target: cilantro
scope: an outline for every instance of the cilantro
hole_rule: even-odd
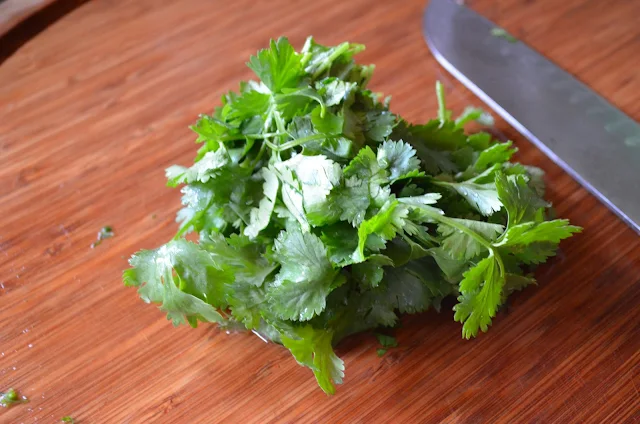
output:
[[[332,348],[349,334],[397,325],[400,314],[440,309],[444,297],[457,296],[454,319],[462,324],[462,335],[467,339],[487,330],[511,293],[537,283],[528,270],[554,255],[560,241],[581,230],[563,219],[549,220],[549,204],[543,199],[544,185],[542,170],[510,162],[516,150],[511,142],[499,143],[487,133],[466,134],[463,127],[472,120],[490,126],[492,119],[480,108],[467,108],[456,120],[447,108],[443,85],[437,83],[438,117],[422,124],[411,124],[389,111],[389,101],[367,89],[374,67],[357,64],[353,58],[364,46],[347,42],[325,47],[309,37],[301,51],[297,53],[285,37],[274,41],[250,59],[248,65],[260,80],[240,83],[239,90],[226,93],[211,115],[202,115],[191,128],[200,144],[192,166],[170,166],[166,171],[169,187],[181,186],[183,208],[177,214],[178,229],[174,239],[156,249],[140,251],[130,258],[131,267],[122,274],[126,285],[136,287],[143,301],[157,305],[175,325],[210,322],[227,329],[245,328],[286,347],[298,363],[310,369],[324,392],[331,394],[344,377],[344,364]],[[394,338],[377,333],[380,357],[397,344]],[[98,242],[114,233],[106,226],[98,237]],[[190,231],[199,235],[197,243],[184,238]],[[18,399],[15,393],[3,395],[3,399]]]
[[[69,416],[65,416],[61,418],[61,422],[69,423],[74,424],[76,423],[75,419]]]
[[[386,354],[387,350],[387,349],[382,348],[378,348],[376,351],[377,356],[380,357],[384,356]]]
[[[10,388],[5,392],[0,392],[0,406],[5,407],[10,407],[16,404],[29,402],[25,396],[20,396],[14,388]]]

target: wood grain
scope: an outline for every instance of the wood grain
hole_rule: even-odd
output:
[[[200,112],[211,111],[221,94],[251,75],[243,63],[271,37],[287,34],[297,47],[309,33],[325,44],[352,40],[368,45],[360,60],[378,65],[371,87],[393,95],[392,110],[416,122],[435,116],[434,81],[444,80],[454,109],[480,103],[437,65],[424,44],[420,30],[423,1],[317,1],[93,0],[67,15],[27,43],[0,68],[0,388],[16,387],[32,401],[0,412],[0,423],[54,422],[69,414],[83,423],[425,422],[432,423],[640,423],[640,238],[533,146],[499,120],[498,128],[519,145],[519,160],[547,170],[548,196],[560,214],[586,230],[562,245],[561,255],[536,273],[540,285],[515,295],[508,312],[501,312],[489,332],[472,341],[464,341],[449,309],[405,318],[397,334],[401,346],[378,359],[374,337],[360,334],[338,347],[346,363],[346,377],[336,396],[328,397],[318,389],[310,371],[297,365],[284,349],[246,334],[227,335],[205,324],[196,329],[173,328],[157,308],[141,303],[134,290],[122,286],[119,275],[132,251],[156,246],[173,236],[180,193],[164,186],[163,168],[174,163],[189,164],[196,150],[188,127]],[[635,61],[640,51],[640,1],[479,0],[471,5],[576,75],[636,119],[640,118],[640,78]],[[113,225],[117,235],[93,250],[89,247],[102,225]]]

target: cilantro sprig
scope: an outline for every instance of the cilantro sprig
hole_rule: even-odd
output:
[[[192,127],[200,144],[193,166],[172,166],[165,171],[171,188],[181,185],[183,208],[176,216],[180,226],[174,239],[157,249],[140,251],[129,260],[132,267],[124,272],[125,285],[137,287],[143,301],[157,304],[175,324],[209,322],[228,329],[241,326],[288,348],[298,363],[311,369],[324,392],[333,393],[344,377],[344,364],[332,347],[349,334],[397,324],[399,314],[439,309],[443,297],[457,297],[454,319],[462,324],[462,337],[469,338],[487,330],[509,294],[535,283],[531,267],[554,255],[560,241],[581,230],[563,219],[546,220],[547,203],[540,196],[544,191],[540,169],[509,162],[516,150],[511,142],[498,143],[487,133],[465,134],[463,126],[471,120],[491,121],[481,109],[470,108],[456,119],[446,107],[443,85],[437,84],[438,117],[424,124],[410,124],[389,110],[388,102],[367,88],[374,67],[357,64],[353,57],[365,47],[351,42],[331,47],[319,45],[311,36],[297,53],[285,37],[274,41],[247,62],[259,80],[240,83],[239,91],[227,93],[211,115],[202,115]],[[197,243],[184,239],[192,231],[200,235]]]

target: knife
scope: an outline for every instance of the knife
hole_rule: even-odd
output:
[[[423,31],[427,44],[438,62],[514,127],[640,234],[640,125],[581,82],[522,42],[495,36],[496,25],[470,9],[452,0],[432,0],[424,12]]]

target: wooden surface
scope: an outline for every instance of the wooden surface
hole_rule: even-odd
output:
[[[508,313],[500,312],[489,332],[472,341],[464,341],[449,309],[405,318],[397,335],[401,346],[378,359],[372,335],[355,336],[337,349],[346,362],[346,379],[333,398],[319,391],[310,371],[298,366],[286,350],[247,334],[226,335],[210,326],[174,328],[156,308],[145,304],[119,280],[131,252],[157,246],[175,234],[179,192],[166,188],[162,169],[173,163],[189,164],[195,153],[194,136],[187,128],[199,113],[211,111],[220,95],[251,75],[243,63],[272,37],[286,34],[298,48],[309,33],[325,44],[351,40],[368,45],[360,60],[378,65],[371,87],[393,95],[392,110],[416,122],[435,116],[434,80],[444,80],[452,107],[459,111],[467,104],[480,103],[438,66],[425,45],[420,30],[423,0],[397,2],[354,0],[299,1],[93,0],[64,17],[27,43],[0,67],[0,388],[14,387],[30,398],[30,403],[0,411],[0,423],[52,423],[69,414],[83,423],[412,422],[443,423],[640,423],[640,238],[534,147],[499,120],[498,127],[520,147],[519,160],[547,170],[548,194],[560,214],[586,230],[562,245],[561,255],[536,273],[540,284],[515,296]],[[640,50],[640,1],[478,0],[471,5],[569,70],[636,119],[640,118],[638,58]],[[117,236],[94,249],[89,247],[102,225],[113,225]]]

